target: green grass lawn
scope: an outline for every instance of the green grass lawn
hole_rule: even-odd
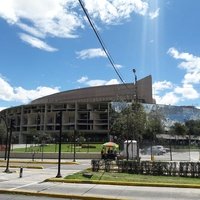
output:
[[[87,170],[80,172],[73,175],[66,176],[65,179],[75,179],[88,181],[89,180],[93,180],[100,181],[98,180],[105,181],[124,182],[133,182],[152,183],[162,183],[181,184],[195,184],[200,185],[200,178],[190,178],[180,177],[164,176],[160,176],[142,175],[130,174],[126,173],[106,172],[91,172],[91,170]],[[91,178],[87,178],[83,176],[83,172],[84,173],[87,172],[94,174],[93,175]]]
[[[98,152],[100,153],[102,148],[102,144],[85,144],[81,146],[76,146],[76,152]],[[14,152],[42,152],[42,147],[38,145],[33,145],[27,148],[21,148],[13,149]],[[52,144],[50,144],[43,147],[43,152],[58,152],[59,145],[57,144],[58,145]],[[61,147],[62,152],[74,152],[74,145],[72,144],[62,144]]]

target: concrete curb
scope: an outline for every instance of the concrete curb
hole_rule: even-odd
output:
[[[85,196],[69,194],[52,193],[39,192],[29,191],[21,190],[17,190],[13,191],[5,190],[0,189],[0,194],[17,194],[21,195],[38,196],[50,197],[59,198],[67,198],[72,199],[89,200],[116,200],[116,199],[116,198],[103,197],[101,196],[102,197],[89,196]],[[118,198],[117,199],[117,200],[125,200],[120,198]]]
[[[106,181],[86,180],[88,181],[75,179],[71,179],[53,178],[49,178],[51,179],[47,179],[43,182],[55,182],[70,183],[74,183],[91,184],[98,184],[113,185],[130,186],[141,186],[158,187],[167,187],[184,188],[189,188],[200,189],[200,184],[182,184],[164,183],[156,183],[144,182],[146,183],[140,182],[122,182]]]
[[[44,167],[42,166],[30,166],[16,165],[10,165],[10,168],[19,168],[23,167],[21,168],[35,169],[44,169]],[[0,165],[0,168],[4,168],[7,166],[4,165]]]
[[[34,164],[58,164],[58,161],[23,161],[19,160],[21,161],[14,160],[10,160],[10,163],[19,163]],[[69,164],[74,165],[72,164],[78,165],[81,163],[70,161],[62,161],[61,164]],[[4,163],[5,162],[6,164],[6,161],[4,160],[0,160],[0,163]]]

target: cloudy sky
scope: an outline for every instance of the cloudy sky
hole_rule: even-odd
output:
[[[120,83],[120,79],[109,62],[86,18],[78,0],[0,0],[0,28],[1,32],[0,39],[0,109],[28,103],[32,100],[43,96],[61,91],[85,87]],[[116,68],[126,83],[135,81],[132,69],[136,69],[138,80],[151,74],[153,79],[153,96],[158,104],[185,105],[193,105],[199,107],[200,85],[200,23],[199,0],[126,0],[82,0],[87,10],[115,64]]]

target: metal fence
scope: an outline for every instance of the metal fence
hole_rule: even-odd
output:
[[[152,159],[152,155],[156,162],[157,161],[184,161],[191,161],[196,162],[200,160],[200,145],[195,144],[191,145],[185,144],[181,144],[175,141],[173,142],[175,143],[170,143],[166,141],[160,140],[161,141],[157,141],[152,144],[145,142],[140,143],[140,156],[142,160],[150,160]]]
[[[135,161],[119,160],[115,161],[111,160],[92,160],[91,162],[92,166],[92,170],[93,172],[97,172],[102,170],[108,172],[128,173],[135,174],[151,175],[168,176],[173,176],[192,177],[196,177],[200,178],[200,162],[171,162],[143,161],[139,162]]]

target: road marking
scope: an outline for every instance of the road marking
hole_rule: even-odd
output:
[[[26,187],[32,185],[40,183],[38,182],[39,181],[27,184],[13,188],[7,189],[11,191],[21,188]]]

